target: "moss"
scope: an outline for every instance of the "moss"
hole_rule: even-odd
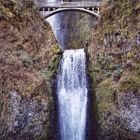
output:
[[[41,70],[40,72],[40,76],[44,79],[48,79],[48,80],[52,78],[52,76],[54,76],[57,72],[59,64],[61,58],[60,56],[56,57],[54,57],[56,58],[52,60],[52,58],[48,67]]]
[[[33,20],[32,19],[30,15],[31,14],[31,10],[30,10],[31,8],[33,12],[34,10],[34,14],[37,14],[37,9],[32,0],[28,1],[29,0],[24,0],[24,6],[23,3],[20,1],[14,0],[4,1],[6,0],[1,0],[0,3],[0,12],[3,18],[7,20],[9,20],[7,21],[16,27],[17,27],[21,26],[19,24],[21,21],[22,23],[28,20],[29,21]]]
[[[50,78],[52,75],[50,71],[46,68],[44,70],[43,68],[40,72],[40,76],[44,79],[50,79]]]
[[[134,58],[134,53],[132,52],[128,52],[127,54],[127,58],[130,59]]]
[[[61,50],[59,45],[57,44],[55,44],[52,48],[52,52],[53,54],[57,54],[62,53],[62,50]]]
[[[57,72],[58,67],[61,57],[61,55],[54,55],[54,56],[51,60],[49,66],[49,70],[52,71]]]
[[[106,101],[99,103],[98,106],[98,113],[101,113],[102,111],[102,113],[106,111],[110,110],[110,109],[113,105],[113,103],[109,102],[104,102]],[[99,115],[98,114],[98,116],[99,116]]]
[[[107,79],[107,80],[101,82],[97,88],[96,89],[96,93],[98,104],[98,108],[99,112],[102,112],[104,109],[104,111],[108,108],[113,104],[113,94],[112,81],[111,79]]]
[[[19,55],[19,57],[22,62],[23,63],[27,65],[29,65],[33,64],[32,58],[31,58],[27,52],[19,52],[20,57]]]
[[[59,63],[62,57],[62,55],[61,54],[57,55],[59,54],[55,54],[60,52],[60,49],[56,48],[54,48],[54,52],[52,53],[55,53],[51,59],[50,60],[48,66],[40,71],[39,73],[42,78],[48,80],[49,81],[53,79],[53,78],[56,74],[58,69]]]
[[[98,97],[99,101],[102,100],[104,99],[102,98],[108,98],[112,93],[112,85],[111,87],[112,83],[112,80],[111,79],[107,79],[107,80],[101,82],[99,86],[97,87],[96,92],[96,93]]]
[[[47,67],[40,70],[39,75],[44,79],[49,81],[54,78],[52,77],[55,76],[57,72],[60,60],[61,60],[63,52],[59,45],[57,44],[56,44],[52,46],[49,56],[50,60],[49,58]]]
[[[121,92],[127,92],[134,91],[134,92],[140,89],[140,76],[136,75],[132,75],[128,74],[130,75],[123,76],[120,80],[118,84],[118,91]]]
[[[136,30],[134,29],[138,29],[140,22],[139,18],[137,17],[139,16],[137,10],[138,12],[139,7],[139,3],[135,1],[136,2],[128,1],[117,1],[111,2],[111,0],[107,0],[109,1],[104,1],[100,4],[102,5],[101,12],[101,17],[102,17],[98,25],[97,24],[97,29],[96,31],[95,29],[95,34],[97,38],[98,44],[103,44],[104,33],[108,33],[112,34],[117,31],[120,31],[121,35],[123,36],[127,34],[130,38],[134,38],[136,34]],[[98,30],[100,28],[101,26],[101,30]],[[130,31],[132,32],[127,32]],[[103,26],[102,24],[103,22]]]

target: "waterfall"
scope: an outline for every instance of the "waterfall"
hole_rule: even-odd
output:
[[[46,21],[49,22],[49,23],[51,26],[54,34],[58,42],[62,48],[63,50],[65,48],[64,41],[66,39],[64,39],[67,33],[67,28],[66,30],[67,26],[66,28],[66,23],[63,23],[63,29],[62,26],[62,22],[63,18],[62,20],[63,14],[64,13],[59,13],[57,14],[52,16],[47,19]],[[47,0],[47,2],[58,2],[58,3],[63,1],[61,0]],[[45,15],[45,13],[48,13],[46,12],[42,13]]]
[[[65,50],[60,64],[59,71],[57,77],[57,90],[59,114],[59,122],[60,136],[60,140],[85,140],[86,134],[86,120],[87,100],[87,86],[86,67],[86,58],[85,54],[84,49],[79,49],[77,50]]]
[[[54,33],[56,37],[59,35],[57,35],[59,32],[59,26],[60,26],[58,21],[59,19],[59,14],[55,15],[51,17],[50,16],[47,20],[50,24]],[[47,0],[47,2],[60,2],[60,0]],[[46,13],[47,13],[47,12],[46,11]],[[45,13],[44,14],[45,16]]]

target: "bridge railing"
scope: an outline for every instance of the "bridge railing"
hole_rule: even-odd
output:
[[[59,7],[64,8],[62,7],[67,8],[72,8],[76,7],[76,8],[91,7],[98,7],[99,5],[99,3],[97,2],[52,2],[40,1],[42,2],[38,2],[38,7],[46,7],[50,8],[54,7],[59,8]]]
[[[47,2],[43,1],[45,2],[41,1],[43,2],[38,2],[38,7],[57,7],[55,6],[60,7],[61,7],[61,2]]]

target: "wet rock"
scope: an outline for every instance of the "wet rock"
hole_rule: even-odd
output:
[[[51,104],[51,102],[45,99],[41,99],[41,100],[42,101],[38,102],[34,99],[24,98],[20,96],[17,92],[11,92],[10,96],[4,101],[3,105],[4,109],[6,106],[6,110],[2,110],[2,114],[1,121],[3,121],[1,129],[1,133],[2,131],[0,138],[4,140],[6,140],[10,138],[11,140],[18,139],[22,140],[25,139],[31,139],[29,138],[36,140],[40,139],[47,138],[48,133],[51,121],[50,117],[49,112],[51,109],[50,102]]]

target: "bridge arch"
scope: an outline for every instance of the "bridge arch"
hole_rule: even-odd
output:
[[[75,11],[86,13],[92,16],[99,17],[100,17],[99,14],[98,10],[97,8],[97,12],[92,11],[88,9],[82,8],[59,8],[61,9],[56,9],[52,11],[53,10],[49,11],[46,12],[49,12],[45,15],[45,19],[46,18],[50,17],[58,13],[64,12]],[[41,11],[42,11],[42,10],[41,9]]]

